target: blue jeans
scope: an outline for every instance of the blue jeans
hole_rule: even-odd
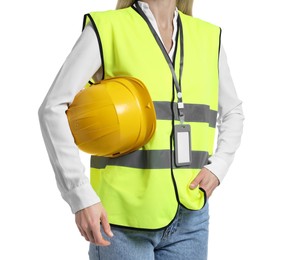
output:
[[[121,227],[112,226],[112,232],[114,233],[114,237],[110,239],[111,245],[106,247],[98,246],[90,243],[89,256],[89,260],[174,260],[207,260],[208,242],[208,223],[209,221],[208,206],[207,202],[203,209],[196,211],[188,210],[181,206],[180,205],[176,216],[173,222],[166,228],[156,231],[150,231],[129,229]]]

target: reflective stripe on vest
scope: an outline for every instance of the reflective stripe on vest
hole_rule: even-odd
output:
[[[91,168],[103,169],[110,165],[144,169],[166,169],[171,168],[171,160],[173,160],[174,153],[171,158],[171,152],[168,150],[139,150],[127,155],[116,158],[112,158],[93,156],[91,158]],[[195,168],[199,169],[207,163],[208,159],[208,153],[203,151],[193,151],[192,154],[193,160],[192,158],[193,163],[189,166],[184,166],[184,168],[197,169]]]
[[[132,7],[118,10],[92,13],[85,16],[84,25],[91,22],[98,36],[103,66],[104,78],[109,78],[115,76],[133,76],[143,81],[147,87],[154,103],[157,116],[157,125],[155,134],[149,142],[139,150],[127,155],[113,159],[92,156],[91,163],[91,184],[99,196],[107,212],[110,223],[116,225],[146,229],[157,229],[167,226],[175,216],[179,203],[190,210],[199,210],[204,206],[205,200],[204,192],[200,189],[190,190],[189,185],[199,172],[202,167],[208,163],[208,157],[212,154],[218,105],[218,62],[220,42],[220,28],[204,21],[180,13],[184,34],[184,65],[182,83],[183,100],[185,104],[185,122],[191,125],[193,164],[189,167],[175,167],[173,159],[173,148],[171,142],[172,126],[179,123],[176,106],[172,101],[176,102],[176,96],[171,73],[167,63],[148,26],[143,19]],[[179,69],[179,44],[177,44],[174,61],[177,76]]]
[[[201,122],[208,123],[210,127],[216,128],[215,127],[216,125],[217,111],[211,110],[209,106],[208,105],[194,104],[184,104],[184,110],[186,111],[185,116],[185,121],[188,122]],[[157,119],[164,120],[172,120],[171,102],[160,102],[156,101],[154,103],[156,114]],[[172,109],[174,109],[174,116],[175,116],[174,120],[180,120],[177,116],[178,112],[176,106]]]

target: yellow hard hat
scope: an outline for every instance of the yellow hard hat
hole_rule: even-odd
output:
[[[156,126],[156,116],[153,103],[145,85],[138,79],[131,77],[115,77],[109,79],[103,80],[79,92],[76,96],[66,112],[71,130],[76,144],[83,151],[98,156],[115,157],[137,150],[149,141],[154,133]]]

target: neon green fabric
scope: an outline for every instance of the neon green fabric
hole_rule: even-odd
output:
[[[113,159],[92,156],[91,175],[91,184],[100,197],[107,212],[110,223],[123,226],[147,229],[157,229],[168,225],[174,217],[179,203],[191,210],[199,210],[204,206],[205,202],[204,192],[200,189],[190,190],[189,185],[204,165],[208,163],[208,158],[213,151],[215,128],[218,105],[218,63],[220,39],[220,28],[216,26],[198,19],[180,13],[184,36],[184,66],[182,80],[182,86],[183,100],[186,106],[185,113],[186,122],[191,125],[192,148],[195,160],[191,167],[176,167],[172,159],[173,149],[171,145],[172,124],[179,124],[175,109],[176,103],[172,104],[173,94],[177,97],[172,82],[172,76],[168,65],[147,24],[143,19],[132,7],[120,10],[91,13],[85,16],[84,24],[92,23],[100,41],[104,74],[104,78],[119,76],[131,76],[140,79],[147,86],[155,106],[157,117],[157,124],[156,131],[150,142],[139,150],[127,155]],[[179,74],[179,43],[175,58],[175,66],[177,77]]]

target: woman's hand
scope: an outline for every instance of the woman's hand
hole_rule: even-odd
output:
[[[105,233],[108,237],[113,237],[113,232],[112,234],[111,229],[108,221],[106,212],[101,203],[97,203],[89,207],[76,212],[75,216],[75,220],[78,228],[82,236],[84,236],[86,240],[97,245],[102,246],[106,246],[110,245],[110,242],[104,239],[102,236],[100,229],[100,222]]]
[[[191,183],[189,187],[191,189],[195,189],[199,184],[199,188],[202,188],[206,193],[208,199],[212,194],[215,189],[219,184],[219,180],[211,171],[206,168],[202,168],[198,175],[196,177]]]

